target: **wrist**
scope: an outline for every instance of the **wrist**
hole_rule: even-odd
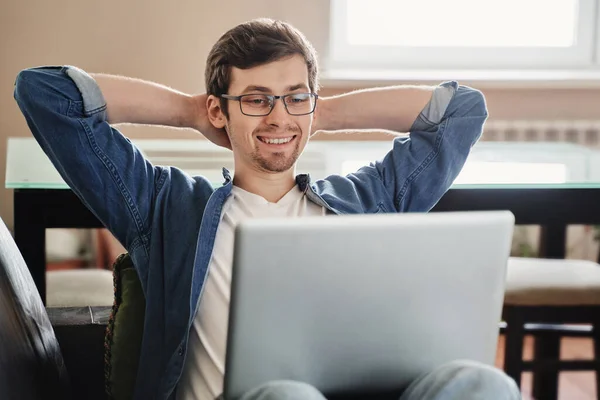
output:
[[[200,121],[206,116],[205,95],[192,95],[186,96],[181,112],[181,128],[191,128],[199,131]]]
[[[320,97],[317,102],[316,108],[315,110],[312,128],[312,133],[319,131],[326,130],[330,130],[329,121],[328,123],[329,113],[329,99],[324,97]]]

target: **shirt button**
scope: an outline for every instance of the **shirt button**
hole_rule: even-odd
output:
[[[178,355],[181,356],[183,355],[184,351],[183,346],[180,346],[178,350]]]

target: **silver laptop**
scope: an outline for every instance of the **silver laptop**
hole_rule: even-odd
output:
[[[413,214],[381,214],[289,219],[251,220],[240,225],[236,231],[226,363],[224,399],[235,399],[247,391],[268,381],[281,379],[302,381],[313,385],[326,395],[351,392],[365,393],[401,390],[423,373],[454,359],[470,359],[493,365],[495,358],[499,325],[504,294],[506,267],[512,239],[514,216],[509,211]]]

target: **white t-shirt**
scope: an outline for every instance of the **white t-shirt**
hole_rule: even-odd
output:
[[[230,292],[234,242],[234,233],[236,225],[249,218],[321,216],[326,214],[325,209],[311,202],[296,186],[276,203],[271,203],[262,197],[233,186],[231,195],[223,205],[220,223],[216,236],[208,275],[189,337],[187,354],[182,376],[178,385],[177,400],[213,400],[222,393],[223,387]]]

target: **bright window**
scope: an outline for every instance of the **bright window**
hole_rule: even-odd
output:
[[[595,63],[596,34],[598,21],[597,12],[599,0],[451,0],[331,0],[330,68],[382,68],[386,69],[417,68],[458,68],[462,69],[477,68],[496,69],[500,68],[533,69],[594,67]]]

